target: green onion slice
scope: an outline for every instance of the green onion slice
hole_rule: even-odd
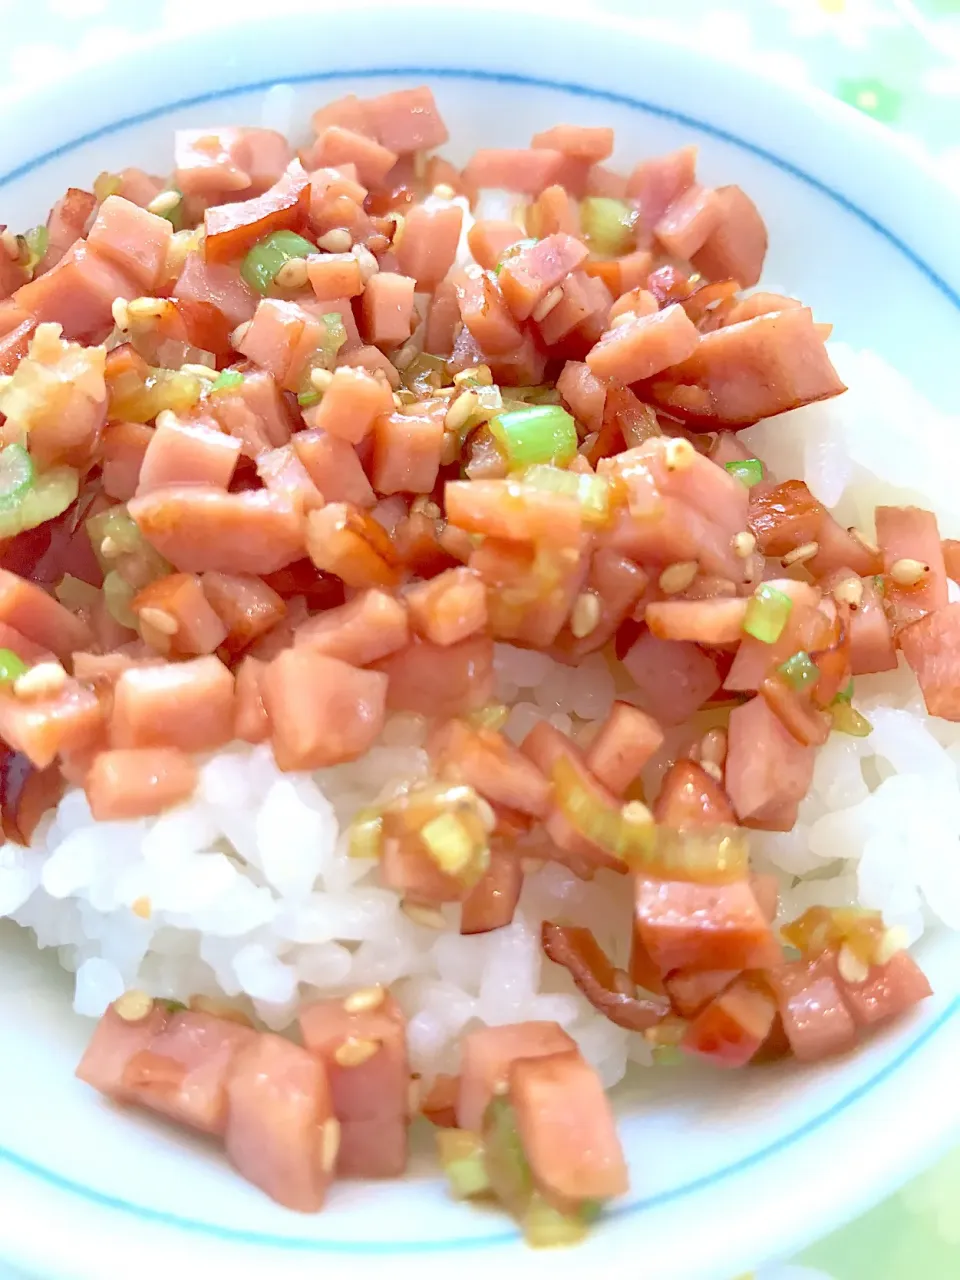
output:
[[[767,583],[761,583],[749,601],[743,623],[743,630],[748,634],[767,644],[773,644],[780,638],[792,610],[793,602],[789,596]]]
[[[207,390],[208,395],[237,388],[244,382],[244,375],[236,369],[226,369],[221,372]]]
[[[438,1153],[441,1166],[448,1180],[452,1194],[458,1199],[466,1199],[487,1193],[491,1188],[485,1165],[483,1141],[479,1134],[459,1129],[438,1129],[437,1134]]]
[[[779,672],[793,689],[800,692],[812,686],[818,679],[820,675],[819,669],[807,653],[801,650],[794,654],[777,668]]]
[[[17,496],[0,502],[0,538],[8,538],[26,530],[35,528],[60,515],[76,500],[79,490],[79,474],[70,467],[59,467],[36,477],[31,484],[21,489]],[[16,446],[6,446],[3,453]]]
[[[280,269],[292,259],[303,258],[318,252],[316,246],[290,230],[278,230],[259,241],[248,251],[240,267],[241,275],[248,285],[262,295],[267,293]]]
[[[103,591],[107,610],[118,624],[131,630],[137,630],[139,622],[137,615],[131,610],[131,603],[137,592],[121,575],[117,570],[110,570],[104,577]]]
[[[521,1221],[528,1208],[533,1191],[532,1174],[521,1142],[513,1106],[505,1097],[495,1096],[488,1105],[484,1114],[482,1133],[486,1173],[491,1191],[512,1216]]]
[[[536,464],[557,463],[564,465],[570,463],[576,454],[578,442],[575,420],[566,410],[553,404],[529,407],[499,414],[490,419],[489,428],[507,455],[509,467],[514,470]]]
[[[35,483],[35,469],[31,458],[26,448],[16,443],[12,443],[0,450],[0,510],[8,510],[21,504],[23,499]]]
[[[854,694],[854,679],[852,675],[847,685],[835,695],[832,705],[843,703],[850,703]]]
[[[601,528],[609,523],[611,511],[611,489],[607,480],[603,477],[588,473],[573,472],[549,465],[539,464],[530,467],[523,472],[522,479],[525,484],[539,490],[558,493],[576,498],[580,502],[584,521],[588,525]]]
[[[636,227],[639,216],[638,210],[625,201],[607,197],[586,197],[580,204],[581,225],[584,238],[595,255],[602,258],[615,258],[627,253],[634,247],[636,239]]]
[[[326,331],[325,337],[322,345],[325,354],[332,363],[340,349],[347,342],[347,332],[340,313],[337,313],[327,313],[322,316]]]
[[[0,648],[0,683],[11,684],[29,670],[29,666],[12,650],[5,648]]]
[[[316,389],[299,393],[297,397],[298,403],[302,408],[308,408],[318,404],[321,398],[320,393]]]
[[[745,487],[750,488],[763,480],[763,464],[756,458],[749,459],[730,461],[724,464],[725,470],[741,482]]]
[[[835,702],[831,708],[832,726],[834,730],[856,737],[866,737],[872,732],[873,728],[869,721],[848,702]]]

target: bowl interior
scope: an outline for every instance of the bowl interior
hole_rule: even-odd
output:
[[[481,47],[464,15],[430,15],[435,64],[427,67],[411,26],[373,5],[365,65],[343,17],[307,26],[316,42],[280,42],[264,24],[236,33],[213,70],[183,41],[137,51],[110,73],[114,90],[106,97],[95,75],[36,97],[23,135],[9,147],[0,186],[2,220],[16,227],[35,223],[66,185],[90,185],[96,173],[132,163],[163,173],[171,168],[171,130],[184,125],[266,122],[304,135],[311,109],[347,90],[370,93],[425,80],[433,85],[451,131],[454,160],[480,145],[523,145],[533,132],[559,120],[615,125],[620,163],[695,140],[706,183],[740,182],[767,218],[772,243],[764,283],[803,298],[851,344],[875,349],[946,409],[953,392],[932,370],[951,366],[960,333],[957,262],[935,229],[951,211],[928,178],[852,116],[744,80],[740,72],[618,30],[558,20],[545,38],[539,22],[514,14],[495,54]],[[0,1228],[0,1251],[45,1273],[97,1275],[92,1249],[102,1231],[133,1259],[146,1244],[169,1263],[204,1256],[245,1271],[267,1255],[287,1276],[312,1271],[328,1250],[358,1275],[371,1275],[384,1255],[409,1254],[422,1275],[483,1267],[499,1258],[520,1260],[516,1237],[502,1218],[451,1205],[423,1157],[408,1181],[376,1187],[337,1186],[328,1213],[309,1219],[286,1213],[234,1177],[216,1152],[148,1119],[114,1112],[71,1078],[89,1027],[70,1012],[70,980],[16,928],[2,924],[0,1009],[8,1050],[0,1056],[0,1096],[25,1103],[5,1110],[0,1126],[0,1189],[11,1209]],[[825,1230],[881,1193],[945,1141],[960,1115],[935,1109],[939,1072],[958,1047],[958,943],[944,933],[927,938],[921,952],[938,994],[918,1016],[886,1033],[852,1060],[810,1071],[782,1068],[724,1076],[686,1068],[645,1072],[617,1097],[634,1189],[582,1252],[522,1259],[526,1268],[571,1274],[592,1259],[631,1258],[642,1240],[647,1273],[659,1277],[725,1277]],[[925,219],[881,179],[897,163],[929,201]],[[775,1185],[778,1200],[759,1216],[744,1210]],[[55,1207],[69,1231],[33,1231]],[[530,46],[539,49],[540,79],[522,71]],[[265,92],[274,78],[288,87]]]

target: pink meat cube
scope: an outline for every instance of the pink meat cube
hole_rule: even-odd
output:
[[[294,434],[291,442],[300,460],[319,491],[327,502],[349,503],[367,510],[375,505],[376,498],[356,451],[347,441],[322,431],[308,430]]]
[[[415,279],[418,290],[431,292],[447,274],[455,260],[462,227],[463,213],[458,204],[435,209],[428,209],[422,205],[415,205],[407,214],[397,252],[399,268],[403,275]]]
[[[655,719],[628,703],[617,701],[613,706],[587,753],[586,764],[599,781],[617,796],[622,796],[663,744],[665,735]]]
[[[191,484],[207,484],[226,490],[231,482],[241,451],[241,442],[211,425],[178,422],[174,417],[161,414],[143,457],[137,492],[143,494],[168,485]]]
[[[359,667],[371,664],[405,647],[409,641],[407,613],[402,602],[380,590],[372,589],[358,593],[350,602],[315,615],[295,629],[294,644]]]
[[[538,148],[534,149],[480,149],[474,153],[464,170],[464,180],[473,187],[502,189],[537,196],[546,188],[560,182],[567,159],[563,153],[554,149]]]
[[[407,493],[430,494],[436,484],[444,438],[444,427],[442,417],[416,417],[399,413],[389,413],[378,417],[374,425],[374,448],[371,478],[374,487],[379,494]]]
[[[239,386],[218,392],[208,400],[209,410],[222,429],[241,442],[241,453],[255,459],[260,454],[283,445],[290,440],[290,421],[284,401],[274,379],[269,373],[254,370],[244,374],[243,382]]]
[[[169,220],[153,214],[118,196],[110,196],[102,203],[88,235],[88,243],[114,262],[138,284],[144,293],[152,293],[163,272],[173,230]]]
[[[545,1057],[576,1049],[575,1041],[554,1021],[532,1021],[508,1025],[478,1028],[466,1034],[461,1041],[461,1063],[459,1096],[457,1102],[457,1121],[460,1128],[476,1132],[481,1132],[484,1114],[489,1103],[509,1083],[510,1069],[515,1061]]]
[[[146,424],[118,421],[108,423],[101,434],[102,480],[104,492],[109,496],[119,501],[126,502],[135,495],[145,454],[155,430]]]
[[[877,540],[881,550],[885,575],[884,598],[894,632],[918,620],[928,613],[943,609],[948,601],[946,569],[936,516],[931,512],[915,507],[897,507],[881,506],[876,509]],[[924,576],[915,585],[901,586],[889,575],[893,566],[902,559],[914,559],[927,568]]]
[[[718,188],[714,193],[713,225],[703,244],[693,255],[694,266],[709,280],[735,279],[743,289],[754,286],[759,280],[767,248],[768,239],[765,225],[756,207],[747,195],[736,185]]]
[[[715,660],[693,643],[660,640],[646,629],[623,658],[623,665],[637,686],[630,696],[661,725],[681,724],[714,695],[720,686],[720,678]]]
[[[209,302],[220,310],[232,327],[236,327],[253,317],[257,306],[257,297],[241,276],[237,265],[208,263],[200,253],[193,253],[188,256],[172,292],[172,297],[186,301]]]
[[[758,696],[733,710],[729,719],[725,782],[730,799],[742,824],[762,829],[785,831],[791,830],[796,821],[798,805],[807,793],[811,784],[816,753],[815,748],[800,744],[787,730],[763,698]]]
[[[684,147],[674,152],[640,162],[633,171],[627,181],[625,197],[639,205],[644,224],[651,229],[659,222],[669,207],[689,188],[694,184],[697,148],[693,145]]]
[[[586,160],[596,163],[607,159],[612,153],[614,145],[614,130],[608,127],[590,127],[560,124],[534,135],[531,142],[532,147],[554,149],[577,159]]]
[[[234,678],[228,668],[213,655],[182,662],[130,668],[122,673],[116,683],[110,729],[111,745],[118,748],[151,747],[177,747],[186,752],[212,750],[229,742],[233,735]]]
[[[363,295],[361,305],[364,338],[370,343],[377,346],[397,346],[407,341],[411,332],[416,281],[408,276],[382,271],[369,279]]]
[[[899,645],[908,663],[916,674],[929,714],[953,721],[960,720],[960,603],[953,603],[923,617],[902,630],[898,638]]]
[[[442,647],[418,637],[407,647],[378,662],[377,668],[389,677],[387,700],[389,709],[445,718],[479,709],[490,701],[494,691],[493,642],[488,635],[474,635],[458,644]]]
[[[18,289],[13,297],[21,311],[32,313],[38,322],[51,321],[61,324],[64,338],[90,342],[101,340],[113,326],[112,305],[116,297],[131,301],[139,292],[136,282],[115,264],[82,241],[78,241],[51,270]]]
[[[476,275],[461,271],[453,274],[462,321],[484,353],[493,355],[513,352],[522,345],[524,336],[505,303],[497,284],[485,274]]]
[[[365,117],[381,144],[402,155],[418,151],[435,149],[448,141],[449,133],[441,117],[432,92],[427,86],[387,93],[365,101],[363,107]]]
[[[282,389],[299,392],[311,356],[320,349],[325,335],[325,323],[296,303],[275,299],[263,299],[258,306],[252,322],[239,345],[241,354],[271,374]]]
[[[656,236],[668,251],[676,257],[688,259],[701,249],[714,229],[720,216],[719,199],[714,190],[694,184],[674,200],[657,223],[655,229]]]
[[[455,567],[447,570],[428,581],[412,587],[405,597],[412,625],[416,632],[434,643],[444,646],[460,642],[484,628],[488,619],[486,586],[476,573],[465,567]]]
[[[586,259],[588,250],[582,241],[564,233],[549,236],[505,260],[499,276],[499,283],[502,294],[515,319],[521,321],[527,319],[551,289],[558,285]]]
[[[336,167],[347,162],[355,164],[359,181],[368,187],[380,184],[397,161],[397,154],[371,138],[337,125],[329,125],[320,131],[310,150],[310,167]]]
[[[681,306],[673,304],[661,311],[635,318],[607,330],[586,357],[586,362],[593,373],[599,378],[614,378],[625,384],[648,378],[693,356],[701,337]]]
[[[321,300],[351,298],[359,295],[363,292],[364,286],[357,257],[350,253],[310,255],[307,259],[308,277],[316,297]]]
[[[389,415],[393,409],[393,397],[388,384],[383,380],[372,376],[364,370],[340,366],[334,373],[332,381],[325,392],[313,418],[313,427],[355,445],[367,435],[380,415]]]

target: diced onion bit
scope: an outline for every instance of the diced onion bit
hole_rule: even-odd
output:
[[[570,629],[573,636],[579,639],[584,638],[592,633],[599,623],[602,610],[599,598],[593,591],[586,591],[578,595],[571,614]]]
[[[743,623],[743,631],[764,643],[773,644],[778,640],[783,631],[792,610],[793,603],[790,597],[767,583],[761,583],[749,600]]]
[[[740,558],[746,559],[755,553],[757,545],[757,541],[755,535],[748,531],[741,531],[735,535],[732,541],[732,546],[735,554]]]
[[[848,702],[835,702],[831,707],[832,726],[834,730],[856,737],[867,737],[872,731],[872,724]]]
[[[368,808],[360,811],[355,817],[349,828],[348,854],[352,858],[378,859],[381,855],[383,832],[383,819],[379,810]]]
[[[667,595],[678,594],[684,591],[692,584],[698,573],[698,565],[696,561],[686,561],[671,564],[662,571],[658,580],[660,589]]]
[[[854,693],[854,679],[852,676],[845,687],[836,694],[833,700],[833,704],[844,703],[851,703]]]
[[[295,259],[301,260],[317,251],[315,246],[303,237],[289,230],[277,230],[252,246],[241,263],[240,272],[247,284],[263,296],[275,282],[279,272],[285,265]]]
[[[429,822],[422,828],[420,835],[437,865],[445,873],[455,876],[461,873],[470,863],[474,850],[474,844],[468,831],[456,816],[448,813],[440,815]]]
[[[223,391],[232,390],[243,384],[244,376],[239,370],[231,369],[225,369],[219,373],[208,389],[209,396]]]
[[[639,217],[638,209],[622,200],[606,197],[588,197],[583,200],[580,207],[581,223],[584,238],[595,255],[602,258],[615,258],[623,255],[633,248],[636,238],[636,228]]]
[[[585,1238],[599,1211],[599,1205],[594,1206],[594,1202],[587,1202],[568,1212],[563,1212],[550,1203],[541,1193],[534,1192],[527,1210],[522,1219],[522,1227],[526,1243],[535,1248],[551,1248],[577,1244]]]
[[[554,463],[566,465],[576,456],[578,441],[575,420],[567,411],[556,405],[536,405],[497,415],[489,420],[489,428],[505,452],[511,469],[517,469],[537,464]]]
[[[648,810],[636,802],[620,808],[608,804],[599,792],[588,789],[583,783],[575,766],[562,755],[555,761],[552,772],[557,804],[563,815],[580,834],[612,856],[636,866],[645,866],[655,845],[656,829]]]
[[[455,1128],[437,1129],[437,1143],[439,1160],[455,1199],[466,1199],[490,1192],[490,1182],[485,1165],[484,1143],[479,1134]]]
[[[838,603],[847,604],[851,609],[856,610],[861,606],[863,598],[863,581],[858,577],[850,577],[842,580],[833,588],[832,594]]]
[[[906,949],[909,945],[909,936],[903,926],[892,926],[886,930],[875,951],[874,958],[874,963],[881,966],[886,965],[897,953]]]
[[[9,649],[3,647],[0,651],[0,684],[10,684],[21,679],[31,668],[15,653]]]
[[[795,564],[803,563],[814,558],[819,552],[819,542],[811,541],[792,550],[783,556],[781,562],[785,569]]]
[[[510,708],[507,704],[496,703],[487,705],[467,715],[466,719],[472,726],[496,731],[503,727],[509,717]]]
[[[512,1216],[521,1221],[528,1208],[533,1191],[532,1175],[521,1141],[513,1107],[505,1097],[495,1096],[488,1105],[484,1114],[482,1132],[485,1168],[491,1191]]]
[[[377,985],[372,987],[362,988],[352,993],[343,1000],[343,1006],[346,1012],[351,1013],[367,1012],[379,1007],[383,1003],[386,994],[383,986]]]
[[[837,959],[838,970],[844,981],[856,985],[862,984],[869,975],[869,967],[846,943],[840,948]]]
[[[743,879],[749,871],[749,849],[746,830],[737,827],[693,828],[679,830],[659,825],[656,829],[656,844],[645,869],[666,879],[675,879],[707,884],[724,884]],[[719,772],[720,765],[713,765]]]
[[[908,587],[919,585],[929,572],[929,566],[915,559],[909,558],[903,558],[894,562],[890,567],[889,574],[891,580],[899,586]]]
[[[361,1065],[373,1057],[380,1050],[380,1042],[372,1039],[351,1036],[344,1040],[337,1048],[334,1053],[334,1058],[339,1066],[347,1068]]]
[[[415,788],[391,801],[383,810],[385,838],[417,844],[442,872],[468,887],[476,883],[489,867],[488,829],[480,805],[480,798],[471,787],[445,784],[428,784]]]
[[[815,684],[820,675],[819,669],[807,652],[801,650],[795,653],[777,668],[780,673],[794,690],[801,692]]]
[[[133,989],[126,992],[115,1001],[113,1007],[115,1012],[124,1022],[139,1022],[148,1017],[153,1008],[154,1001],[145,991]]]
[[[798,949],[804,956],[815,957],[832,948],[846,947],[858,959],[866,965],[880,963],[879,958],[887,933],[880,912],[859,907],[830,908],[818,906],[810,908],[793,921],[781,926],[781,935],[786,943]]]
[[[725,470],[741,482],[745,487],[750,488],[762,481],[763,477],[763,464],[756,458],[730,461],[724,463]]]

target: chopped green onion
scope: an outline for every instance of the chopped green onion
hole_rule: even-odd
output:
[[[749,601],[743,623],[743,630],[748,634],[767,644],[774,644],[781,635],[791,612],[793,603],[790,597],[767,583],[761,583]]]
[[[522,1222],[525,1241],[533,1248],[563,1247],[579,1243],[585,1238],[590,1224],[596,1216],[595,1201],[585,1202],[586,1214],[582,1207],[565,1214],[555,1207],[539,1192],[534,1192]]]
[[[103,591],[107,610],[118,624],[132,630],[137,630],[139,621],[137,616],[130,607],[133,599],[137,592],[121,575],[117,570],[110,570],[104,577]]]
[[[97,601],[100,593],[97,588],[86,582],[69,574],[65,574],[55,588],[55,595],[59,601],[72,611],[92,608]]]
[[[381,855],[383,832],[383,821],[379,810],[372,808],[361,809],[354,818],[350,826],[349,835],[348,855],[352,858],[378,859]]]
[[[587,197],[580,204],[581,225],[584,238],[595,255],[604,258],[615,258],[627,253],[634,247],[636,239],[636,227],[639,216],[638,210],[625,201],[607,197]]]
[[[240,268],[241,275],[248,285],[262,295],[267,293],[277,274],[284,265],[293,259],[304,258],[317,252],[316,246],[294,232],[287,230],[277,230],[253,245],[244,258]]]
[[[882,574],[874,575],[873,581],[875,589],[879,595],[883,596],[885,593],[885,580]]]
[[[558,493],[574,497],[580,502],[585,523],[595,527],[603,527],[609,523],[611,511],[611,492],[609,482],[603,477],[588,473],[573,472],[549,465],[535,465],[524,471],[522,478],[523,482],[537,489]]]
[[[655,1045],[651,1053],[655,1065],[667,1067],[679,1065],[684,1061],[684,1055],[677,1045]]]
[[[611,855],[632,865],[642,866],[648,861],[657,839],[657,830],[648,811],[642,806],[611,806],[605,797],[585,784],[575,765],[564,756],[559,756],[553,765],[552,774],[557,805],[561,813],[579,834]],[[640,821],[633,817],[635,811],[641,815]]]
[[[485,1168],[491,1191],[505,1208],[518,1220],[522,1219],[529,1206],[533,1191],[532,1175],[521,1141],[513,1107],[505,1097],[493,1096],[484,1113],[482,1134]]]
[[[313,390],[299,393],[297,397],[298,403],[302,408],[309,408],[319,403],[321,398],[319,391]]]
[[[0,683],[11,684],[29,670],[29,666],[15,653],[11,649],[0,648]]]
[[[846,686],[836,694],[831,705],[842,703],[851,703],[854,692],[854,679],[852,676]]]
[[[142,423],[152,422],[162,410],[168,409],[177,414],[186,413],[200,401],[203,385],[198,377],[182,370],[152,368],[144,382],[136,374],[118,390],[111,392],[109,415],[111,419]]]
[[[655,845],[640,868],[664,879],[689,881],[704,884],[722,884],[735,882],[746,877],[749,870],[749,847],[746,835],[742,828],[722,825],[708,828],[674,828],[657,825]]]
[[[145,542],[139,528],[130,516],[125,504],[119,504],[88,518],[85,525],[93,550],[105,572],[109,570],[120,556],[139,553],[143,549]],[[109,538],[110,554],[105,557],[102,552],[102,544]]]
[[[0,538],[8,538],[26,530],[35,528],[60,515],[76,500],[79,490],[79,474],[70,467],[59,467],[37,476],[32,484],[19,494],[18,500],[0,503]]]
[[[741,482],[745,487],[749,488],[761,482],[763,478],[763,465],[757,458],[729,461],[724,464],[725,470]]]
[[[347,333],[343,321],[341,313],[325,313],[322,317],[326,330],[323,346],[324,351],[331,360],[336,356],[340,349],[347,342]]]
[[[554,387],[547,384],[541,385],[509,388],[508,393],[509,399],[524,404],[561,404],[561,397]]]
[[[558,406],[530,406],[511,412],[501,413],[490,420],[490,429],[507,454],[508,464],[513,470],[535,464],[552,463],[568,464],[576,455],[578,440],[575,421],[570,414]]]
[[[509,717],[510,709],[507,705],[491,703],[467,715],[466,720],[475,728],[494,730],[499,730]]]
[[[832,726],[834,730],[856,737],[866,737],[872,732],[873,728],[869,721],[847,702],[835,702],[831,708]]]
[[[428,353],[418,353],[400,373],[401,381],[406,388],[417,393],[420,398],[429,398],[431,392],[436,391],[448,381],[446,361],[442,358]]]
[[[0,450],[0,509],[6,510],[19,505],[26,494],[33,486],[35,481],[35,472],[32,460],[27,450],[20,444],[12,443]]]
[[[46,253],[49,241],[49,234],[46,225],[33,227],[26,232],[22,238],[27,255],[25,264],[26,269],[32,272]]]
[[[794,654],[777,668],[793,689],[799,692],[809,688],[818,680],[820,673],[819,669],[807,653],[801,650]]]
[[[120,175],[102,171],[94,181],[93,191],[97,201],[101,203],[110,196],[119,193],[123,185],[123,181]]]
[[[540,242],[535,238],[527,238],[519,240],[512,245],[505,249],[493,270],[493,275],[498,278],[505,263],[527,249],[534,247]]]
[[[466,1130],[454,1129],[439,1129],[437,1133],[438,1154],[441,1166],[448,1180],[452,1194],[459,1200],[485,1194],[491,1189],[485,1166],[483,1141],[480,1135]]]
[[[242,384],[244,380],[244,375],[236,369],[224,369],[207,389],[207,395],[234,389]]]
[[[188,1006],[184,1003],[173,999],[161,999],[160,1002],[169,1013],[174,1013],[187,1010]]]

